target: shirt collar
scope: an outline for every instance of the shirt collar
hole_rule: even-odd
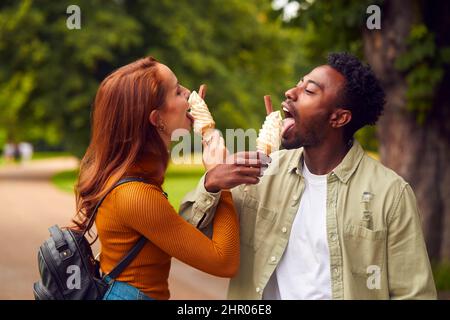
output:
[[[294,170],[295,171],[299,174],[301,174],[303,166],[303,157],[304,147],[297,149],[288,166],[287,172],[291,174]]]
[[[358,141],[355,139],[352,146],[344,158],[338,166],[330,172],[330,175],[334,175],[340,180],[344,183],[347,183],[350,178],[357,168],[364,154],[364,151]],[[299,148],[294,155],[291,160],[288,167],[288,173],[297,172],[301,177],[303,168],[303,156],[304,148]]]

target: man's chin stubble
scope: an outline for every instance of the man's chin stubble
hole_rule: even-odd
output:
[[[296,139],[294,141],[290,142],[289,142],[284,139],[282,139],[281,145],[283,148],[284,149],[289,150],[293,149],[297,149],[303,146],[302,142],[300,140]]]

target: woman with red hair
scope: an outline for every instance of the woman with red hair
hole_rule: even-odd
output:
[[[90,228],[89,220],[98,201],[116,183],[123,177],[139,177],[146,181],[122,184],[109,193],[99,209],[95,221],[101,245],[100,266],[103,273],[107,274],[136,243],[143,235],[148,241],[128,266],[112,283],[104,299],[168,299],[170,295],[168,288],[168,279],[172,257],[210,274],[223,277],[232,277],[237,273],[239,262],[239,234],[237,218],[230,191],[222,191],[214,222],[214,234],[211,240],[180,217],[168,201],[162,189],[166,169],[168,164],[171,135],[176,129],[192,129],[193,118],[189,113],[188,98],[191,92],[179,84],[175,75],[168,67],[149,57],[129,64],[115,71],[103,80],[96,95],[93,112],[91,142],[82,161],[76,190],[77,204],[77,215],[73,220],[79,229]],[[258,182],[259,169],[244,166],[236,180],[237,184]]]

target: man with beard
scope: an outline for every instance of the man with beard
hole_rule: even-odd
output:
[[[382,112],[385,102],[385,94],[369,66],[364,65],[355,57],[346,53],[329,54],[327,64],[317,67],[301,78],[297,85],[285,93],[286,100],[282,104],[285,115],[282,136],[284,150],[271,154],[272,162],[258,184],[234,186],[228,164],[220,164],[209,170],[196,189],[185,197],[180,209],[184,218],[207,233],[222,189],[232,188],[233,199],[240,216],[241,258],[239,274],[230,282],[229,298],[234,299],[435,299],[436,291],[421,228],[420,218],[414,194],[408,183],[395,173],[367,155],[353,136],[356,131],[366,125],[374,125]]]

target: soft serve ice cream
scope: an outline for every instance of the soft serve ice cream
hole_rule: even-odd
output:
[[[256,141],[256,146],[257,150],[266,154],[269,155],[273,152],[278,150],[281,142],[282,119],[280,111],[276,111],[270,113],[266,118],[260,131],[258,137]]]
[[[194,119],[193,130],[200,135],[205,139],[213,132],[215,127],[215,123],[209,110],[205,102],[199,95],[196,91],[193,91],[190,96],[188,100],[191,108],[190,112]]]

